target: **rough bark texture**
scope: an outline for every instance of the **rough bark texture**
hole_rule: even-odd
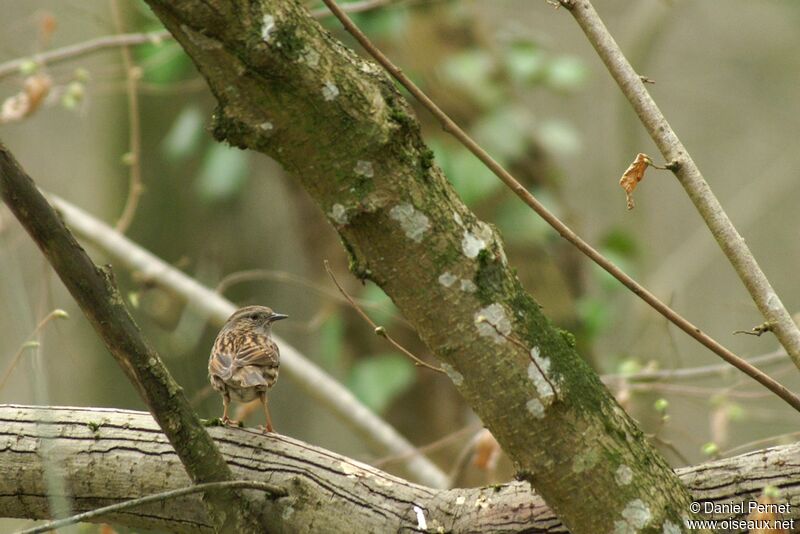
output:
[[[238,478],[278,484],[290,489],[290,496],[271,503],[260,492],[249,492],[261,507],[265,520],[279,527],[278,532],[419,532],[418,506],[430,532],[528,532],[567,532],[538,496],[532,495],[528,482],[516,482],[487,488],[434,490],[410,483],[331,452],[280,435],[265,436],[244,430],[212,428],[211,432]],[[48,518],[48,501],[42,477],[42,439],[52,439],[50,451],[58,451],[57,461],[68,483],[67,489],[78,512],[170,489],[184,487],[190,483],[165,436],[147,413],[93,408],[44,407],[0,405],[0,517]],[[724,504],[754,501],[766,485],[781,487],[782,501],[793,505],[783,519],[800,519],[800,443],[755,452],[678,471],[681,478],[696,500]],[[133,509],[102,520],[138,528],[156,528],[172,532],[204,532],[212,530],[198,496]],[[744,515],[708,514],[704,518],[725,519]]]
[[[554,328],[508,267],[499,234],[471,213],[452,190],[421,138],[417,121],[391,81],[377,66],[356,56],[329,35],[294,0],[269,0],[234,2],[207,0],[146,0],[193,59],[219,102],[213,127],[216,138],[270,155],[296,176],[336,227],[351,258],[351,270],[359,277],[377,282],[392,298],[446,368],[451,379],[518,466],[520,475],[532,483],[574,532],[612,532],[615,528],[657,531],[679,524],[688,511],[689,496],[664,460],[657,454],[575,351],[571,336]],[[635,474],[623,484],[616,474],[629,469]]]
[[[34,240],[135,388],[175,448],[187,472],[194,482],[212,482],[230,480],[232,474],[213,441],[205,431],[178,384],[174,381],[155,350],[148,345],[129,313],[116,287],[110,268],[98,268],[68,230],[61,219],[4,146],[0,143],[0,196]],[[209,494],[207,500],[217,526],[227,531],[253,532],[260,530],[247,509],[246,503],[236,491],[220,490]]]

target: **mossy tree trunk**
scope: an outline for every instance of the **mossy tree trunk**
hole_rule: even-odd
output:
[[[454,384],[518,466],[520,475],[531,483],[573,532],[652,531],[676,532],[688,512],[689,496],[675,475],[576,352],[570,335],[554,327],[508,266],[499,235],[493,227],[477,219],[459,199],[435,163],[409,107],[381,69],[348,50],[320,27],[296,1],[146,0],[185,49],[208,82],[219,104],[214,120],[214,136],[239,147],[260,151],[276,159],[301,182],[340,234],[356,276],[374,281],[390,296],[442,362]]]

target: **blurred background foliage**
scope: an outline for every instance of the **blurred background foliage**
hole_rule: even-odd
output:
[[[637,193],[637,209],[628,213],[617,179],[638,151],[658,154],[570,17],[544,2],[454,0],[397,2],[355,15],[356,22],[425,90],[546,205],[602,251],[713,336],[743,356],[775,350],[775,339],[730,335],[762,321],[671,175],[652,171]],[[422,359],[433,360],[387,296],[374,284],[359,285],[346,271],[347,260],[336,235],[300,187],[269,158],[214,143],[207,131],[215,102],[192,64],[174,41],[160,40],[133,47],[140,101],[142,175],[145,189],[128,236],[212,288],[239,270],[261,270],[258,275],[226,285],[225,295],[239,304],[264,303],[292,316],[275,330],[416,443],[424,445],[473,425],[429,452],[462,485],[507,480],[513,473],[505,462],[479,462],[476,450],[490,441],[476,434],[475,418],[446,379],[418,368],[379,337],[338,296],[322,265],[329,258],[341,281],[375,321]],[[797,221],[799,153],[791,148],[800,128],[798,3],[729,1],[724,8],[699,0],[607,0],[596,6],[640,73],[657,81],[649,88],[699,164],[791,311],[800,310],[799,246]],[[580,351],[601,374],[716,364],[714,356],[680,334],[568,246],[423,111],[418,112],[425,136],[443,170],[470,208],[502,231],[511,265],[554,322],[575,334]],[[40,185],[113,224],[121,213],[128,189],[129,147],[124,68],[117,48],[42,67],[27,61],[15,75],[0,79],[0,100],[16,94],[28,76],[46,71],[53,85],[42,107],[21,122],[0,125],[0,136]],[[28,350],[0,392],[0,402],[144,408],[38,253],[5,208],[0,208],[0,370],[6,369],[39,320],[56,306],[72,317],[46,325],[39,350]],[[732,371],[693,382],[614,383],[614,392],[676,466],[758,440],[785,441],[787,407]],[[222,405],[207,387],[206,361],[215,332],[202,315],[166,289],[118,268],[117,274],[137,318],[203,416],[219,416]],[[4,4],[0,50],[5,61],[115,33],[107,0],[39,0]],[[382,462],[342,425],[284,378],[270,396],[279,431],[397,471],[397,463]],[[141,1],[122,2],[128,33],[163,29]],[[768,370],[796,390],[796,373],[789,364]],[[354,44],[333,20],[321,23],[350,46]],[[89,250],[97,262],[104,262],[103,251]]]

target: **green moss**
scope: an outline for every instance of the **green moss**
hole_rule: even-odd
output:
[[[364,201],[371,192],[375,190],[375,184],[373,179],[362,176],[356,176],[354,179],[350,177],[350,192],[359,202]]]
[[[270,46],[274,49],[278,50],[282,55],[291,61],[297,60],[303,53],[305,49],[305,41],[297,35],[295,26],[283,23],[278,25],[270,39]]]
[[[420,157],[420,166],[423,171],[427,171],[433,167],[435,157],[433,151],[429,148],[425,147],[421,152]]]
[[[91,431],[97,433],[101,426],[102,426],[100,423],[92,422],[88,422],[87,425],[91,430]]]
[[[392,107],[390,110],[389,118],[403,127],[408,128],[413,128],[415,125],[415,119],[405,111],[398,107]]]
[[[515,480],[520,481],[526,481],[532,484],[534,480],[534,476],[533,472],[525,469],[518,469],[514,475]]]
[[[477,287],[477,296],[482,303],[487,305],[497,301],[505,296],[509,279],[505,268],[500,261],[496,260],[492,253],[485,249],[480,251],[477,257],[478,267],[476,274],[473,280]]]
[[[243,125],[240,121],[231,120],[225,113],[222,105],[219,105],[212,116],[212,123],[211,132],[214,139],[220,142],[226,142],[230,145],[243,150],[248,148],[248,141],[252,134],[251,130]]]
[[[348,259],[348,268],[357,278],[363,282],[366,280],[371,279],[372,272],[367,266],[366,262],[359,260],[358,255],[355,249],[344,236],[344,234],[340,233],[340,240],[347,253]]]
[[[570,331],[563,329],[558,329],[561,336],[570,348],[574,349],[577,345],[575,336]]]

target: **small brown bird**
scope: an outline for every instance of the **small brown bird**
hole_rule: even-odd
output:
[[[224,424],[239,424],[227,417],[231,398],[240,402],[247,402],[259,397],[264,408],[266,419],[265,432],[273,432],[266,392],[277,381],[280,362],[279,349],[271,337],[271,323],[289,317],[283,314],[273,312],[271,308],[260,306],[249,306],[237,310],[227,321],[219,333],[212,348],[209,364],[209,374],[212,387],[222,394],[224,408],[222,420]]]

